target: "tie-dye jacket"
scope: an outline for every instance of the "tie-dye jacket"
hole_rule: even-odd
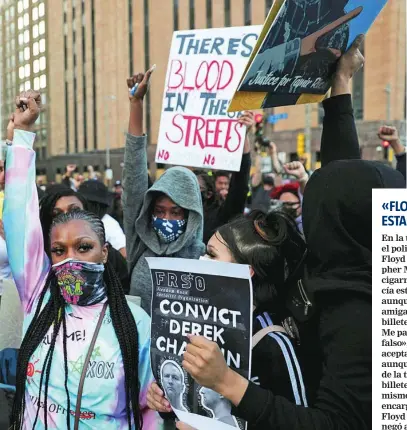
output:
[[[15,130],[13,146],[8,147],[6,159],[6,180],[3,218],[10,264],[25,314],[24,325],[25,333],[32,319],[50,267],[50,262],[44,251],[42,231],[39,216],[39,206],[36,185],[35,153],[32,147],[36,134]],[[64,385],[64,367],[62,333],[58,335],[50,373],[47,412],[44,407],[44,389],[39,393],[40,380],[43,370],[44,360],[50,345],[52,327],[31,358],[27,371],[26,398],[26,407],[24,421],[24,429],[32,429],[39,403],[39,416],[36,429],[44,429],[44,414],[48,413],[48,429],[66,429],[67,414],[70,414],[71,428],[73,427],[78,387],[84,362],[103,304],[98,304],[93,306],[83,307],[67,305],[66,311],[67,337],[68,389],[71,403],[70,410],[67,410],[67,397]],[[80,429],[114,430],[128,428],[126,415],[124,389],[124,373],[120,347],[112,324],[109,307],[106,314],[87,370],[80,410]],[[146,395],[148,387],[153,379],[150,363],[149,349],[150,343],[150,318],[139,306],[129,303],[130,308],[137,324],[139,340],[139,358],[140,406],[143,417],[145,430],[155,430],[161,428],[161,421],[158,415],[146,407]]]

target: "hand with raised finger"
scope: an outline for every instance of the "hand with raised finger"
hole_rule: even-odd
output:
[[[147,404],[150,409],[163,413],[167,413],[172,412],[171,404],[164,398],[164,392],[160,388],[156,382],[153,382],[150,386],[147,393]]]
[[[130,102],[142,101],[147,93],[149,87],[150,81],[151,76],[156,66],[154,66],[144,73],[139,73],[127,79],[127,84],[129,91],[129,96]]]

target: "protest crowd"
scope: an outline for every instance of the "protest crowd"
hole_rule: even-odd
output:
[[[263,176],[253,137],[254,113],[247,111],[236,121],[248,128],[239,172],[193,170],[185,167],[170,167],[154,182],[148,173],[147,138],[143,125],[145,97],[155,78],[152,69],[128,78],[129,98],[129,123],[125,146],[123,177],[110,190],[90,167],[88,178],[75,174],[76,165],[68,165],[62,183],[40,188],[36,183],[34,124],[42,107],[40,93],[29,89],[16,97],[16,108],[8,125],[6,154],[0,169],[0,184],[4,192],[0,240],[0,277],[14,281],[4,284],[0,312],[8,305],[5,288],[17,288],[23,314],[23,337],[20,347],[0,350],[0,385],[5,406],[4,428],[19,429],[193,429],[174,415],[185,371],[202,387],[200,392],[207,405],[213,403],[214,416],[231,427],[237,427],[230,414],[247,422],[248,430],[368,430],[372,428],[371,313],[372,238],[371,191],[375,188],[406,188],[406,155],[395,128],[384,125],[378,130],[379,138],[390,142],[396,153],[397,168],[378,162],[361,160],[349,82],[365,61],[359,49],[363,40],[360,36],[338,62],[329,97],[322,103],[325,113],[321,143],[321,168],[309,173],[301,160],[282,164],[277,157],[279,142],[268,143],[274,172]],[[151,276],[147,259],[153,257],[208,260],[249,266],[253,291],[252,336],[266,330],[268,335],[253,341],[250,381],[228,367],[218,344],[199,335],[188,334],[181,370],[169,363],[163,369],[162,384],[155,380],[150,363]]]

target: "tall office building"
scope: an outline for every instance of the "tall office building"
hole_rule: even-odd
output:
[[[125,79],[131,74],[157,64],[145,108],[145,127],[150,140],[149,159],[154,160],[154,145],[157,141],[164,84],[172,33],[178,30],[262,24],[274,0],[114,0],[3,0],[1,29],[3,40],[1,50],[3,87],[2,113],[6,114],[17,90],[31,85],[44,91],[47,108],[38,124],[40,134],[38,167],[46,171],[49,180],[61,172],[67,163],[74,162],[83,170],[89,163],[103,170],[106,164],[111,164],[117,178],[121,175],[121,164],[128,117],[128,94]],[[379,143],[376,136],[378,127],[385,121],[405,128],[406,68],[406,0],[389,0],[387,4],[368,34],[364,45],[365,67],[353,78],[353,99],[361,146],[365,158],[381,158],[376,149]],[[305,106],[282,107],[274,110],[275,114],[284,113],[285,119],[267,127],[271,137],[288,156],[296,153],[297,137],[309,123],[311,130],[313,151],[318,152],[321,130],[322,110],[315,104],[306,116]],[[5,122],[3,114],[3,131]]]
[[[31,88],[41,91],[45,107],[48,99],[47,73],[48,74],[46,47],[47,39],[46,4],[44,0],[4,0],[1,6],[0,21],[0,28],[2,41],[0,50],[1,63],[2,85],[1,111],[2,115],[2,133],[4,137],[9,115],[14,109],[14,101],[17,93]],[[37,135],[35,147],[38,161],[46,160],[48,156],[48,113],[46,109],[41,113],[35,127]]]

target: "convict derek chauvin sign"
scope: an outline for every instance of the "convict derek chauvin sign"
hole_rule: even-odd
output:
[[[199,386],[182,367],[183,354],[188,343],[187,334],[200,335],[218,344],[228,365],[246,378],[250,377],[252,319],[252,294],[249,267],[241,265],[208,261],[165,258],[147,258],[151,270],[153,289],[151,315],[152,320],[151,347],[151,362],[154,375],[179,418],[199,430],[209,428],[213,430],[230,428],[245,429],[245,422],[231,415],[232,408],[230,403],[213,391]]]

